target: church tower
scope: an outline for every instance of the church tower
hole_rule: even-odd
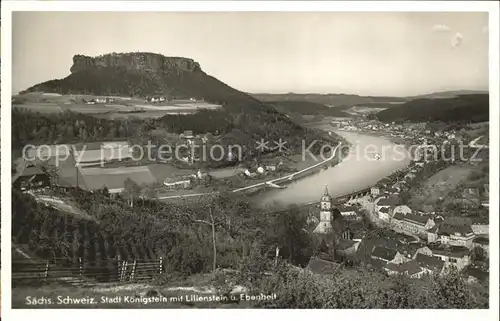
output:
[[[332,199],[328,191],[328,187],[326,184],[324,194],[321,198],[320,205],[320,219],[319,223],[315,229],[314,233],[324,234],[329,232],[332,228],[331,222],[332,220]]]

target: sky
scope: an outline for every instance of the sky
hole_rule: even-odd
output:
[[[262,12],[14,12],[12,26],[12,88],[14,93],[44,81],[63,78],[69,75],[73,55],[78,54],[93,56],[107,53],[139,51],[192,58],[199,63],[204,71],[238,90],[254,93],[340,93],[383,96],[408,96],[448,90],[468,89],[488,90],[488,13],[443,12]]]

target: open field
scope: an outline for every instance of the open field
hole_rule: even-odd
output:
[[[54,103],[38,103],[40,104],[33,103],[29,103],[31,104],[16,105],[12,105],[13,108],[18,108],[23,110],[27,110],[35,112],[51,114],[52,113],[59,113],[63,111],[63,109],[58,105]]]
[[[13,107],[30,111],[44,113],[59,113],[65,111],[70,111],[107,119],[119,119],[135,117],[140,119],[151,118],[159,118],[169,114],[187,114],[194,113],[201,109],[217,109],[222,107],[220,105],[208,103],[203,101],[177,100],[155,104],[148,104],[143,98],[119,97],[107,97],[116,100],[112,103],[100,104],[85,104],[84,99],[89,100],[97,97],[86,95],[56,95],[37,93],[30,93],[13,97]]]
[[[455,166],[451,166],[444,169],[435,174],[429,178],[425,184],[425,188],[437,188],[440,190],[446,186],[450,187],[454,187],[466,179],[468,174],[473,170],[467,166],[461,166],[457,165]]]

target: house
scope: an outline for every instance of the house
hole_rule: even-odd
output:
[[[191,130],[186,130],[179,136],[184,139],[191,140],[195,138],[194,134],[193,136],[193,131]]]
[[[375,260],[379,260],[388,263],[393,263],[397,264],[401,263],[405,260],[403,256],[396,250],[387,248],[381,246],[377,246],[375,247],[374,247],[371,253],[371,258]]]
[[[387,272],[388,275],[403,275],[407,276],[411,278],[421,278],[425,274],[425,270],[421,268],[417,262],[411,260],[399,264],[391,263],[387,263],[383,269]]]
[[[470,225],[466,224],[451,224],[446,222],[446,221],[436,226],[436,229],[433,229],[433,232],[427,231],[429,240],[429,233],[434,233],[431,238],[435,242],[437,242],[443,245],[456,246],[462,246],[468,248],[472,248],[472,242],[475,236]]]
[[[347,257],[351,257],[354,256],[357,251],[358,248],[361,241],[362,240],[356,239],[358,240],[345,239],[343,238],[338,241],[335,248],[336,252],[339,256]]]
[[[399,242],[396,246],[396,247],[399,252],[403,256],[405,261],[411,260],[415,258],[418,253],[423,253],[427,254],[432,255],[432,251],[425,246],[420,245],[422,244],[416,243],[410,243],[405,241],[407,240],[399,240]],[[408,238],[413,239],[413,236]]]
[[[51,179],[48,173],[46,173],[40,168],[36,166],[32,166],[24,168],[21,172],[16,175],[15,180],[13,178],[13,184],[14,188],[22,190],[22,191],[26,190],[43,188],[51,185]]]
[[[376,197],[380,195],[380,188],[378,187],[371,187],[370,192],[370,194],[373,196],[371,197]]]
[[[418,253],[415,257],[414,261],[423,269],[425,273],[432,275],[439,275],[443,272],[444,268],[444,261],[436,257],[435,257],[420,253]]]
[[[390,208],[386,207],[383,207],[378,210],[378,216],[381,220],[388,221],[390,220]]]
[[[472,244],[472,248],[479,247],[483,249],[486,253],[489,253],[489,238],[481,236],[480,236],[473,239]]]
[[[265,168],[266,171],[276,171],[276,166],[274,165],[266,165]]]
[[[438,248],[431,248],[434,257],[441,259],[445,264],[445,269],[451,266],[455,266],[459,271],[470,265],[470,260],[469,249],[462,247],[440,247]]]
[[[387,208],[389,209],[393,204],[394,203],[393,200],[387,197],[381,197],[375,202],[376,206],[376,210],[378,211],[382,208]]]
[[[423,247],[419,247],[415,252],[413,256],[413,260],[414,259],[420,254],[422,254],[428,256],[432,256],[432,251],[429,247],[425,246],[421,246]]]
[[[437,233],[438,225],[436,225],[431,228],[427,230],[427,242],[432,244],[433,243],[437,243],[438,241],[438,237]]]
[[[342,216],[349,219],[352,218],[356,218],[357,216],[357,212],[355,207],[351,206],[338,206],[337,208],[340,212]]]
[[[489,224],[484,222],[478,221],[474,221],[473,223],[472,221],[471,227],[475,235],[489,235]]]
[[[433,227],[435,224],[432,218],[425,216],[410,214],[402,215],[404,214],[398,214],[393,217],[392,221],[395,226],[413,234],[427,235],[427,230]]]
[[[395,207],[392,212],[393,212],[394,215],[398,213],[405,215],[410,214],[412,213],[412,209],[406,205],[399,205]]]
[[[306,270],[312,273],[322,275],[326,275],[333,274],[333,273],[340,265],[340,264],[330,261],[315,257],[312,257],[309,262],[306,268]]]

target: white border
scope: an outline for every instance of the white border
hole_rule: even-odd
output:
[[[130,319],[153,318],[151,317],[183,319],[198,317],[207,318],[207,314],[202,316],[197,310],[102,310],[10,310],[10,303],[10,244],[11,224],[10,220],[11,206],[11,145],[10,141],[11,125],[10,105],[11,97],[11,11],[82,11],[152,11],[482,11],[490,13],[489,27],[490,51],[490,157],[492,163],[490,167],[490,240],[491,267],[490,272],[490,310],[420,310],[416,313],[408,310],[338,310],[334,311],[314,310],[295,310],[284,317],[309,318],[314,316],[332,318],[379,319],[390,320],[421,320],[426,319],[437,320],[499,320],[498,309],[498,289],[499,280],[498,275],[499,237],[498,205],[499,185],[498,173],[499,119],[499,77],[498,73],[499,67],[499,34],[498,30],[499,12],[497,2],[479,1],[463,1],[458,2],[442,1],[413,1],[409,2],[389,1],[357,1],[349,2],[337,1],[333,2],[321,1],[308,2],[304,1],[272,1],[268,2],[254,1],[189,1],[185,2],[175,1],[168,2],[134,1],[2,1],[1,19],[2,33],[2,106],[1,110],[2,192],[2,272],[2,316],[9,320],[37,320],[41,319],[54,320],[88,320],[96,317],[100,320],[115,317]],[[241,313],[237,310],[228,311],[212,310],[209,317],[251,320],[258,318],[269,319],[273,317],[282,318],[284,311],[272,310],[253,310]]]

